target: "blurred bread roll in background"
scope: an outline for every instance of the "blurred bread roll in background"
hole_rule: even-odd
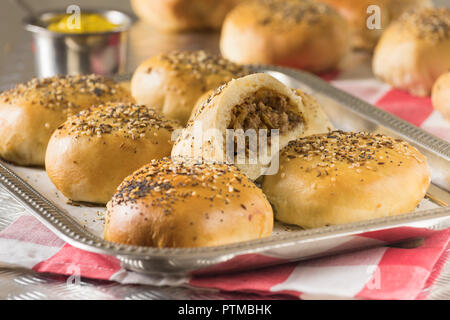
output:
[[[432,94],[432,103],[434,108],[440,112],[447,121],[450,121],[450,72],[447,72],[438,78],[436,82],[433,87]]]
[[[425,195],[430,183],[430,171],[425,157],[415,148],[403,141],[378,134],[362,133],[348,133],[340,131],[335,131],[325,134],[308,136],[291,142],[280,152],[280,171],[275,175],[265,176],[262,185],[263,190],[273,206],[276,219],[282,222],[308,228],[314,228],[392,216],[412,212]]]
[[[373,61],[373,71],[376,76],[396,88],[402,89],[418,96],[429,96],[432,88],[438,77],[450,69],[450,9],[443,8],[425,9],[410,11],[402,15],[399,19],[389,26],[382,36],[375,50]]]
[[[94,106],[71,117],[54,132],[48,145],[46,156],[46,170],[49,177],[56,187],[68,198],[75,201],[102,203],[108,202],[123,179],[136,170],[154,159],[159,159],[170,154],[172,147],[171,134],[179,126],[176,122],[165,119],[152,108],[141,105],[118,103],[111,103],[104,105]]]
[[[132,78],[131,86],[132,94],[137,103],[151,106],[155,108],[169,119],[177,120],[183,125],[187,122],[197,101],[204,93],[216,88],[234,78],[238,78],[251,73],[249,69],[212,54],[202,51],[177,51],[166,54],[155,56],[140,64]]]
[[[244,0],[131,0],[131,4],[135,14],[147,23],[158,29],[168,31],[175,32],[202,29],[219,29],[225,16],[235,5]]]
[[[34,79],[26,83],[19,84],[14,88],[0,94],[0,157],[20,165],[28,165],[43,166],[48,142],[52,134],[57,127],[66,121],[68,117],[96,104],[111,102],[130,102],[134,101],[129,91],[112,80],[96,75],[87,75],[83,76],[59,76],[41,79]]]
[[[214,163],[186,165],[182,163],[174,163],[168,158],[152,161],[125,179],[107,206],[105,221],[104,238],[109,241],[131,245],[159,247],[198,247],[222,245],[267,237],[271,234],[273,227],[273,215],[272,208],[261,190],[234,166]]]
[[[294,67],[318,73],[336,68],[349,51],[350,45],[349,28],[344,18],[328,5],[310,0],[249,0],[237,6],[227,15],[222,28],[220,47],[223,56],[228,59],[237,63],[248,64],[273,64]]]
[[[389,26],[382,36],[375,50],[373,61],[373,73],[382,80],[396,88],[408,91],[416,96],[429,96],[434,83],[438,77],[450,69],[450,9],[444,8],[436,9],[423,9],[405,12],[399,19]]]

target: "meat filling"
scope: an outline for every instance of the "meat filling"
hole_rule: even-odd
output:
[[[253,129],[257,132],[261,129],[268,129],[267,134],[268,138],[267,142],[270,147],[271,143],[271,129],[278,129],[281,135],[295,128],[304,121],[301,112],[291,104],[289,98],[281,95],[272,90],[264,89],[260,89],[253,95],[247,98],[241,103],[233,108],[230,122],[228,128],[236,130],[241,129],[245,130]],[[250,141],[246,139],[245,144],[245,153],[248,158],[250,146]],[[234,155],[237,156],[237,135],[234,135]]]
[[[243,129],[244,131],[250,129],[268,129],[270,134],[270,129],[279,129],[281,135],[297,127],[303,120],[301,113],[290,104],[289,98],[278,94],[272,90],[264,89],[260,89],[253,95],[247,98],[240,104],[234,107],[228,129]]]

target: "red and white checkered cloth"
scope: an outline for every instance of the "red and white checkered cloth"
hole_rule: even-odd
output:
[[[231,275],[204,277],[180,277],[176,278],[142,275],[122,269],[118,260],[113,257],[91,253],[74,248],[58,238],[32,216],[24,215],[0,233],[0,263],[33,269],[38,272],[47,272],[68,275],[78,275],[89,278],[117,281],[123,283],[134,283],[158,285],[187,286],[221,290],[258,293],[264,296],[284,294],[305,299],[310,298],[414,299],[420,299],[425,297],[423,289],[431,285],[441,271],[442,263],[450,251],[449,245],[450,229],[430,232],[423,245],[414,249],[383,247],[302,262],[291,263],[259,270],[242,272]],[[442,138],[450,141],[450,125],[433,109],[429,98],[416,98],[379,82],[355,68],[326,78],[335,85]]]
[[[118,260],[113,257],[87,252],[73,247],[63,242],[32,216],[24,215],[0,233],[0,262],[4,264],[32,269],[36,271],[105,280],[110,280],[130,284],[142,284],[196,287],[221,290],[257,293],[263,296],[276,295],[289,295],[303,299],[346,298],[375,299],[420,299],[425,297],[423,288],[430,286],[440,273],[443,264],[437,261],[444,261],[450,252],[449,242],[450,230],[432,231],[420,247],[413,249],[406,249],[387,247],[379,247],[362,251],[295,263],[291,263],[263,269],[209,277],[161,277],[144,275],[122,269]]]

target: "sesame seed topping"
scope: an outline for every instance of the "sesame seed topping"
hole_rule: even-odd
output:
[[[75,112],[82,108],[87,107],[78,105],[73,102],[79,100],[81,96],[91,95],[95,101],[116,101],[114,95],[118,90],[124,90],[116,83],[113,80],[105,78],[99,75],[92,74],[90,75],[76,75],[58,76],[47,78],[35,78],[25,83],[17,84],[15,87],[0,94],[0,100],[4,103],[14,103],[19,99],[24,99],[31,100],[31,104],[36,104],[49,109],[56,109]],[[118,95],[117,99],[124,98]]]
[[[399,18],[397,23],[414,32],[417,37],[433,41],[439,41],[447,39],[450,39],[450,9],[446,8],[427,8],[425,9],[415,10],[406,12]]]
[[[332,172],[338,171],[338,167],[352,169],[359,173],[364,169],[374,171],[380,166],[392,165],[391,157],[395,154],[413,158],[417,157],[417,150],[411,147],[407,142],[380,134],[373,134],[365,132],[358,132],[358,133],[338,131],[333,131],[327,134],[321,134],[305,137],[291,142],[282,150],[281,155],[286,161],[293,159],[301,159],[312,163],[301,168],[308,172],[314,172],[317,177],[327,177]],[[395,165],[403,165],[402,161],[396,160]],[[331,177],[331,181],[336,180]]]
[[[217,55],[208,53],[205,51],[202,50],[198,51],[174,51],[159,57],[170,64],[171,64],[175,71],[188,71],[193,77],[201,78],[206,75],[220,74],[221,75],[232,75],[236,78],[242,77],[251,73],[249,69],[244,66],[234,63]]]
[[[310,0],[255,0],[254,2],[262,8],[259,12],[259,24],[264,26],[267,25],[275,26],[279,28],[283,27],[288,27],[293,25],[306,23],[310,25],[318,23],[322,20],[325,15],[338,15],[335,11],[327,5],[322,3]]]
[[[255,189],[259,190],[251,181],[234,166],[226,164],[214,163],[196,163],[174,162],[169,158],[154,160],[124,180],[117,190],[116,194],[112,197],[112,204],[116,205],[124,202],[133,203],[142,198],[149,196],[152,198],[151,207],[158,207],[170,214],[173,210],[173,205],[179,201],[183,201],[187,198],[194,197],[205,200],[209,203],[215,201],[219,201],[225,205],[229,204],[233,198],[239,198],[239,192],[244,189]],[[234,175],[237,179],[231,179]]]
[[[163,128],[172,132],[178,125],[177,121],[168,120],[151,108],[143,105],[138,105],[130,103],[125,104],[121,103],[107,103],[109,104],[94,106],[85,110],[69,118],[58,130],[66,130],[69,135],[73,135],[77,137],[83,136],[87,136],[91,137],[96,136],[100,137],[103,135],[117,133],[134,140],[146,137],[154,129]]]

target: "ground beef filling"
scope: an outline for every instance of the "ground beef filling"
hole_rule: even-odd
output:
[[[278,94],[272,90],[264,89],[260,89],[253,95],[247,98],[240,104],[234,107],[228,129],[243,129],[244,131],[250,129],[268,129],[270,134],[270,129],[279,129],[281,135],[297,127],[303,120],[302,114],[290,104],[289,98]]]
[[[289,98],[281,95],[272,90],[264,89],[260,89],[251,96],[247,97],[243,102],[233,108],[230,122],[228,128],[236,130],[241,129],[245,130],[254,129],[257,133],[259,129],[267,129],[268,138],[267,142],[270,147],[271,143],[271,129],[279,129],[280,135],[284,134],[289,131],[295,128],[304,121],[301,112],[291,104]],[[249,140],[246,138],[245,147],[246,156],[249,156]],[[237,151],[237,137],[235,133],[234,140],[234,154],[236,157]]]

